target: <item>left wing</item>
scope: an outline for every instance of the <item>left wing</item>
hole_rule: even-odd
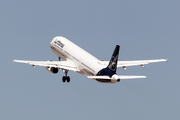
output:
[[[166,61],[167,63],[167,59],[156,59],[154,60],[142,60],[128,61],[118,61],[117,66],[118,67],[123,67],[121,68],[126,69],[127,66],[134,66],[141,65],[139,66],[144,67],[145,64],[153,63],[158,62],[162,62]],[[99,61],[99,65],[100,64],[108,65],[109,61]]]
[[[66,69],[70,70],[77,71],[77,67],[68,61],[33,61],[19,60],[13,60],[13,62],[26,63],[32,65],[34,68],[36,65],[41,66],[48,67],[52,67]]]

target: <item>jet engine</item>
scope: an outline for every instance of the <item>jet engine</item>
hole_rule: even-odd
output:
[[[55,74],[58,73],[58,68],[52,67],[45,67],[47,71],[48,71]]]

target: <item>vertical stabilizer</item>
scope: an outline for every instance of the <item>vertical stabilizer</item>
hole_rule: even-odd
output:
[[[116,74],[117,65],[119,52],[120,46],[118,45],[116,45],[116,47],[111,58],[108,66],[107,66],[109,70],[115,74]]]

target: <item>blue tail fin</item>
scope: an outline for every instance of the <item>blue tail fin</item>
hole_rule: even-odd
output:
[[[116,74],[117,65],[119,52],[120,46],[118,45],[116,45],[116,47],[112,56],[110,60],[109,65],[105,68],[101,70],[97,73],[97,77],[99,75],[109,75],[107,76],[111,77],[115,74]],[[97,79],[96,80],[102,81],[102,78],[101,80]]]
[[[117,44],[113,54],[111,58],[108,66],[107,66],[112,73],[116,74],[117,65],[119,52],[120,46],[118,45]]]

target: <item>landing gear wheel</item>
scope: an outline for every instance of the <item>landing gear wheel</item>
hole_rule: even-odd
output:
[[[68,76],[63,76],[62,79],[63,82],[67,82],[65,81],[70,82],[70,77]]]
[[[67,74],[69,70],[65,69],[62,69],[62,70],[65,74],[66,75],[62,77],[62,81],[64,82],[68,81],[66,82],[70,82],[70,78],[71,77],[67,76]]]
[[[63,76],[62,79],[63,82],[66,82],[66,76]]]
[[[67,82],[70,82],[70,78],[71,77],[67,76]]]

